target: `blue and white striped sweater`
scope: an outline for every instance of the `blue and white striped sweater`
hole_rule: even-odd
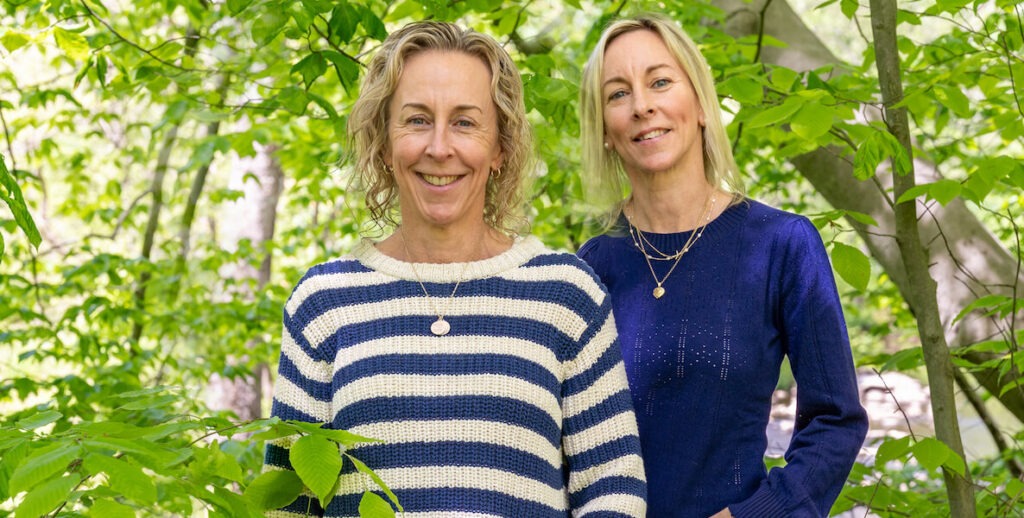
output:
[[[379,253],[368,240],[359,244],[350,256],[313,267],[295,289],[285,308],[285,325],[273,415],[319,423],[386,441],[354,447],[350,452],[376,471],[397,494],[409,517],[428,518],[446,516],[562,517],[567,516],[615,517],[644,516],[646,491],[636,427],[607,294],[588,267],[573,255],[550,252],[535,238],[525,238],[495,258],[465,264],[416,264],[417,270],[432,298],[425,298],[410,265]],[[374,487],[366,476],[346,468],[337,495],[325,511],[307,494],[278,514],[284,516],[302,515],[309,509],[326,516],[356,516],[361,492]],[[288,439],[267,446],[267,469],[288,469]],[[429,332],[439,310],[444,312],[452,332],[438,338]],[[454,298],[447,299],[460,276],[463,280]]]

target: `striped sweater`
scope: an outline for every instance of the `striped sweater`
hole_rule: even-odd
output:
[[[408,517],[642,517],[645,513],[646,486],[633,411],[607,293],[586,264],[569,254],[552,252],[530,236],[496,257],[469,263],[439,264],[416,263],[416,270],[431,298],[425,297],[410,265],[380,253],[365,239],[348,256],[313,267],[297,285],[285,307],[282,351],[272,413],[280,418],[315,422],[385,441],[356,446],[349,451],[375,471],[396,494]],[[336,496],[324,510],[308,492],[276,516],[295,516],[307,513],[333,517],[356,516],[361,493],[375,486],[347,462]],[[266,469],[290,469],[287,440],[267,445]],[[452,329],[446,336],[434,336],[429,328],[441,310]],[[462,281],[454,297],[448,298],[460,277]]]

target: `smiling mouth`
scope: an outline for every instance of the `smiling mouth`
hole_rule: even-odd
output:
[[[435,186],[445,186],[450,184],[458,180],[462,176],[437,176],[422,174],[419,176],[424,179],[428,183]]]
[[[661,129],[659,130],[655,130],[641,135],[633,139],[635,142],[639,142],[648,140],[656,138],[668,133],[670,131],[666,129]]]

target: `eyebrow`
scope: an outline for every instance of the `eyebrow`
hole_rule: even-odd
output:
[[[648,75],[657,70],[661,68],[672,68],[667,64],[656,64],[648,67],[645,71],[645,75]],[[608,84],[617,82],[626,83],[628,82],[620,76],[617,76],[610,78],[602,83],[602,88],[606,87]]]
[[[456,105],[454,111],[459,112],[472,111],[474,110],[483,113],[483,109],[475,105],[467,104],[459,104],[461,105]],[[432,111],[426,104],[420,103],[406,103],[400,109],[413,109],[427,111]]]

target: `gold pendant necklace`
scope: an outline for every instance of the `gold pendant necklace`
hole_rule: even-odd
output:
[[[680,262],[682,257],[700,238],[709,222],[716,200],[714,190],[704,207],[701,225],[693,231],[684,244],[675,254],[669,255],[658,250],[651,245],[652,249],[663,257],[651,257],[646,250],[645,243],[649,244],[649,242],[639,229],[632,224],[631,220],[627,216],[630,234],[634,244],[641,252],[656,284],[652,294],[655,299],[659,299],[667,292],[663,286]],[[663,278],[659,280],[653,268],[651,260],[670,260],[674,258],[674,262]]]
[[[469,262],[465,262],[456,283],[450,295],[446,300],[445,311],[440,311],[434,299],[426,289],[424,284],[420,277],[410,254],[404,235],[404,230],[400,228],[399,231],[401,240],[414,275],[428,301],[434,309],[434,313],[439,317],[431,324],[430,329],[431,333],[437,336],[442,336],[448,334],[451,328],[450,323],[445,320],[445,315],[462,281]]]

